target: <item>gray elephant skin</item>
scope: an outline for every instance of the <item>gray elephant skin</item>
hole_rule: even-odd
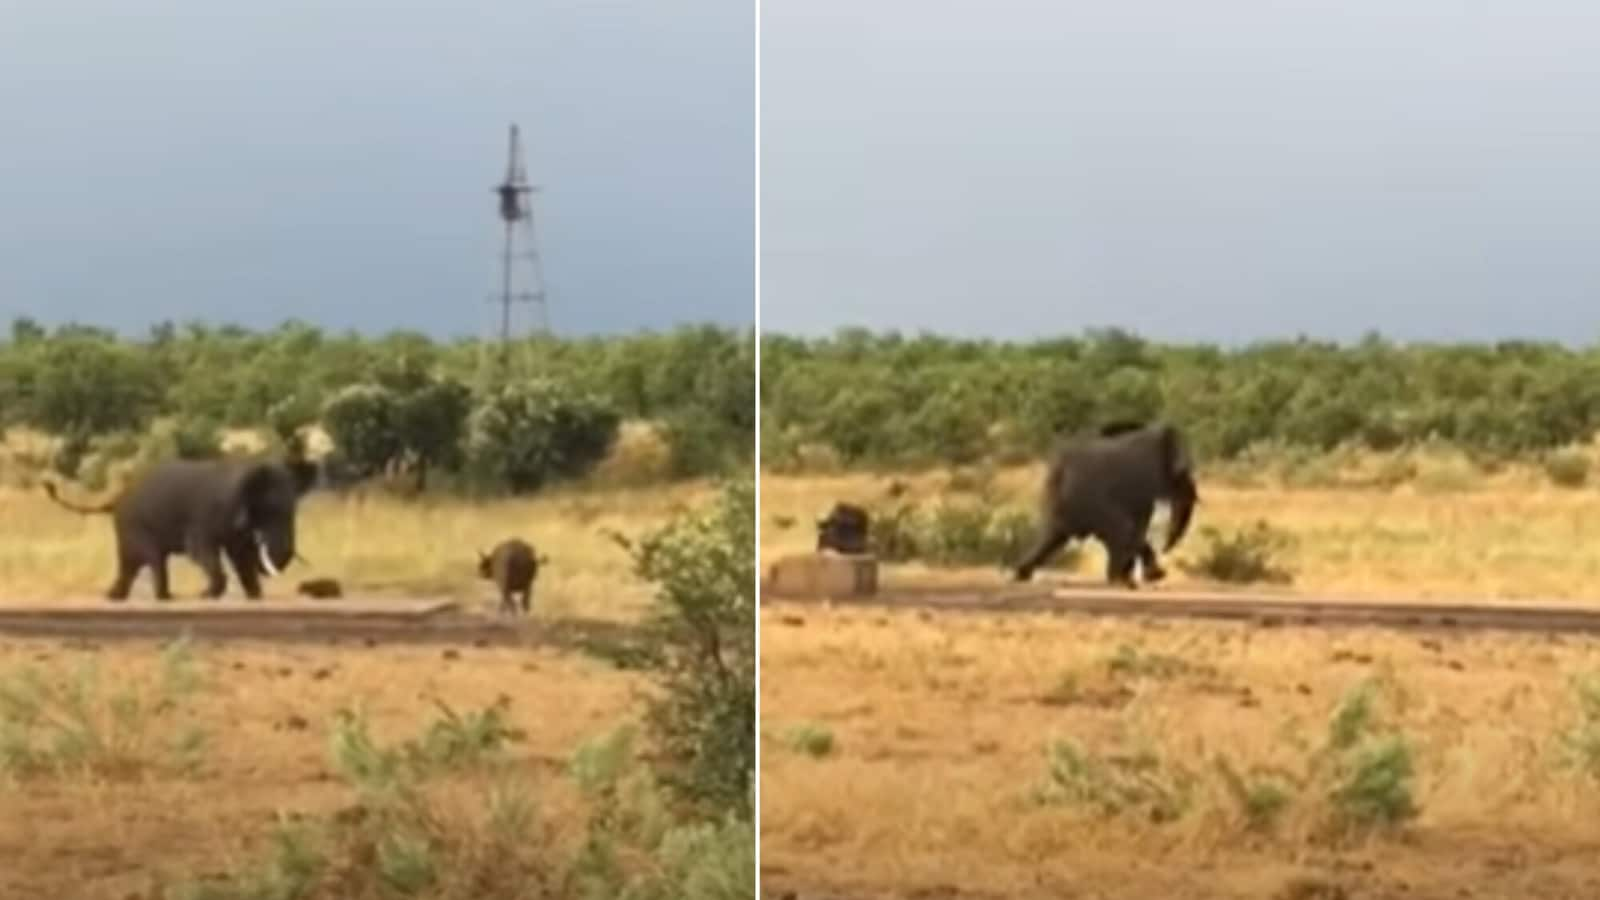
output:
[[[125,601],[139,572],[149,566],[157,599],[171,599],[167,565],[168,555],[186,554],[207,574],[204,598],[221,598],[228,584],[221,557],[227,556],[248,599],[261,598],[261,575],[276,575],[296,557],[295,529],[298,500],[316,483],[316,464],[301,461],[233,460],[175,460],[159,463],[110,501],[96,505],[80,505],[60,498],[54,485],[46,481],[45,490],[60,505],[83,514],[111,514],[117,545],[117,575],[106,596],[113,601]]]
[[[1186,532],[1199,499],[1187,445],[1179,429],[1169,424],[1146,424],[1122,421],[1103,426],[1098,434],[1071,437],[1055,450],[1047,470],[1042,499],[1042,523],[1038,541],[1015,568],[1016,580],[1029,581],[1034,570],[1073,538],[1097,538],[1107,551],[1107,582],[1134,587],[1134,565],[1140,562],[1146,582],[1158,581],[1165,574],[1145,537],[1157,501],[1170,503],[1171,515],[1164,552],[1171,552]]]

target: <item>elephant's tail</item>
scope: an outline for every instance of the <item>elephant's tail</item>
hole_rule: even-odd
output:
[[[44,490],[52,500],[66,509],[86,515],[93,514],[104,514],[112,512],[116,504],[115,496],[98,504],[86,505],[80,505],[67,500],[59,496],[55,483],[46,479],[43,483]]]

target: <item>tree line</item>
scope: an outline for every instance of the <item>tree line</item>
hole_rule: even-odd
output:
[[[1229,348],[1203,344],[1157,344],[1125,331],[1108,330],[1024,343],[879,333],[850,329],[820,340],[768,334],[762,337],[762,464],[778,469],[803,466],[811,453],[820,451],[846,465],[877,466],[947,464],[1038,458],[1060,435],[1123,419],[1166,419],[1180,424],[1205,458],[1228,459],[1265,444],[1324,451],[1343,446],[1388,450],[1428,442],[1443,443],[1478,457],[1511,458],[1588,440],[1600,425],[1600,351],[1539,342],[1400,344],[1374,334],[1351,346],[1300,338]]]
[[[401,467],[419,477],[514,494],[583,474],[611,450],[623,421],[648,421],[666,443],[669,476],[712,475],[749,462],[754,453],[754,334],[710,326],[683,327],[670,332],[574,339],[530,337],[507,346],[475,339],[442,341],[406,331],[375,337],[327,332],[294,320],[271,330],[162,323],[134,340],[102,329],[71,324],[49,330],[26,318],[15,320],[0,342],[0,428],[26,426],[62,439],[53,465],[71,475],[84,455],[128,453],[158,420],[168,422],[178,456],[216,456],[224,429],[255,429],[292,451],[298,450],[307,425],[320,425],[336,446],[328,463],[354,479]]]

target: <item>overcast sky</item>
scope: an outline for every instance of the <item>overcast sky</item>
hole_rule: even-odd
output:
[[[1294,333],[1348,339],[1372,327],[1402,338],[1600,337],[1600,7],[1578,0],[1277,0],[931,3],[906,0],[765,0],[762,11],[762,326],[769,331],[828,332],[842,324],[1023,338],[1115,324],[1161,338],[1229,341]]]
[[[0,0],[0,316],[81,321],[141,332],[155,320],[200,318],[262,326],[297,317],[330,327],[476,334],[499,320],[487,297],[497,283],[498,223],[490,187],[504,174],[507,126],[517,120],[529,142],[530,179],[544,187],[536,202],[554,327],[561,333],[623,331],[701,321],[746,325],[754,319],[755,17],[753,0],[610,0],[606,2],[465,0],[449,3],[300,0],[247,4],[193,0]]]

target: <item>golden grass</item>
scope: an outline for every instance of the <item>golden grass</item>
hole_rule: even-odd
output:
[[[1459,633],[1439,637],[1373,630],[1262,629],[1194,623],[1150,623],[1041,616],[938,615],[770,604],[761,613],[762,857],[764,884],[864,898],[909,896],[1304,897],[1600,896],[1590,859],[1600,835],[1600,791],[1557,766],[1555,736],[1576,714],[1568,676],[1600,668],[1600,643],[1588,638]],[[1466,489],[1443,490],[1424,479],[1392,489],[1303,489],[1229,486],[1202,479],[1197,524],[1231,530],[1264,519],[1297,540],[1286,559],[1299,591],[1374,596],[1600,597],[1600,498],[1593,489],[1561,490],[1527,470],[1507,472]],[[1420,816],[1399,836],[1345,846],[1320,842],[1312,815],[1300,808],[1272,837],[1253,836],[1214,782],[1181,821],[1160,827],[1029,802],[1046,775],[1046,744],[1061,737],[1103,754],[1149,746],[1194,768],[1219,751],[1238,764],[1304,762],[1282,737],[1286,727],[1320,733],[1340,696],[1364,677],[1384,670],[1402,690],[1394,720],[1418,745]],[[765,560],[813,546],[812,518],[836,500],[879,502],[894,476],[783,477],[762,475],[762,550]],[[1183,660],[1192,670],[1169,679],[1113,677],[1105,662],[1126,645]],[[955,571],[887,566],[885,583],[951,580],[1005,583],[1001,569]],[[1032,508],[1040,469],[998,472],[994,488],[1008,500]],[[787,746],[783,736],[800,725],[833,732],[836,749],[818,759]],[[912,499],[928,501],[948,491],[947,474],[903,477]],[[1082,575],[1098,579],[1103,558],[1092,544],[1082,564]],[[1175,554],[1180,560],[1199,549],[1193,536]],[[1194,583],[1173,565],[1173,583]]]
[[[313,492],[301,504],[297,523],[299,549],[311,564],[298,563],[263,587],[268,598],[290,596],[301,579],[326,575],[344,581],[347,594],[393,594],[446,596],[486,603],[496,602],[491,584],[476,577],[476,551],[509,536],[522,536],[551,559],[540,575],[534,602],[535,616],[631,619],[649,598],[648,589],[633,577],[627,555],[606,535],[610,530],[637,536],[711,496],[703,483],[682,486],[622,489],[576,488],[552,491],[531,498],[477,503],[453,500],[404,501],[379,494],[347,498]],[[32,602],[101,595],[114,576],[114,539],[108,516],[82,516],[55,505],[39,490],[0,489],[0,603]],[[199,568],[184,557],[168,560],[175,595],[196,597],[205,584]],[[132,602],[152,602],[147,571],[135,585]],[[239,599],[237,583],[230,573],[229,599]]]
[[[853,890],[852,897],[903,896],[944,886],[948,896],[1031,896],[1044,885],[1093,885],[1104,897],[1264,896],[1297,876],[1339,883],[1355,896],[1408,881],[1426,896],[1452,896],[1456,887],[1505,889],[1473,896],[1523,896],[1512,888],[1543,878],[1576,890],[1600,831],[1600,793],[1558,767],[1553,740],[1575,713],[1566,675],[1600,667],[1600,647],[1592,640],[1476,635],[1450,636],[1435,648],[1417,636],[1371,631],[1271,630],[1192,624],[1162,626],[1105,620],[898,613],[773,607],[762,613],[762,865],[771,883]],[[1167,758],[1201,770],[1219,752],[1239,766],[1304,761],[1281,736],[1286,728],[1319,735],[1339,697],[1365,676],[1389,668],[1405,699],[1394,720],[1418,743],[1422,813],[1405,839],[1339,848],[1320,847],[1307,813],[1285,822],[1277,838],[1251,837],[1233,805],[1214,786],[1199,796],[1196,810],[1170,826],[1099,818],[1069,807],[1037,806],[1028,798],[1046,777],[1046,742],[1068,737],[1103,755],[1153,745]],[[1170,679],[1112,677],[1105,663],[1124,645],[1182,660],[1194,669]],[[820,760],[786,748],[780,735],[801,723],[831,729],[837,747]],[[1481,856],[1497,852],[1550,865],[1544,872],[1526,861],[1486,872]],[[1186,892],[1202,873],[1209,884],[1206,893]],[[1077,683],[1073,700],[1060,697],[1066,679]]]
[[[579,838],[580,801],[557,767],[578,744],[634,717],[631,707],[637,680],[600,661],[546,649],[454,648],[459,657],[447,660],[441,647],[387,646],[372,649],[201,643],[196,652],[209,687],[197,697],[197,712],[213,738],[200,772],[186,776],[151,775],[133,783],[102,782],[80,777],[39,777],[0,787],[0,898],[60,897],[87,900],[141,896],[157,874],[177,878],[237,870],[259,861],[277,813],[328,814],[352,802],[352,793],[330,773],[327,734],[332,714],[342,706],[364,703],[376,737],[387,742],[416,736],[436,711],[431,700],[438,697],[459,711],[484,708],[503,693],[511,697],[510,722],[528,733],[526,742],[513,747],[537,785],[539,814],[550,829]],[[159,651],[150,643],[108,643],[91,650],[44,640],[0,640],[0,672],[27,663],[65,672],[92,653],[105,673],[128,679],[151,677]]]

